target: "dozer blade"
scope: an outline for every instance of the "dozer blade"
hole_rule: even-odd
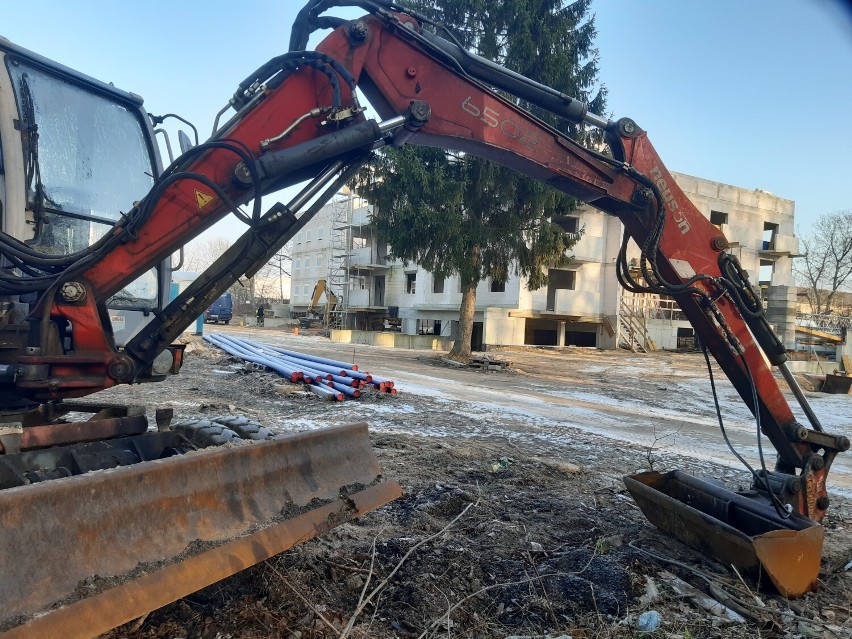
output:
[[[3,638],[91,638],[260,562],[402,495],[397,482],[380,482],[381,470],[370,446],[366,423],[299,434],[276,440],[209,449],[165,459],[5,490],[0,495],[0,629]]]
[[[786,597],[798,597],[814,589],[818,578],[823,544],[823,527],[817,523],[796,513],[787,518],[780,517],[773,506],[730,491],[718,485],[701,480],[679,471],[666,473],[646,472],[624,478],[626,486],[646,517],[658,528],[726,565],[733,565],[741,572],[748,573],[759,581],[762,575],[766,575],[780,594]]]

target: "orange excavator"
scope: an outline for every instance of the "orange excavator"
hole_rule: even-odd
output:
[[[168,410],[157,411],[155,429],[139,408],[101,404],[79,399],[115,385],[163,381],[180,370],[184,351],[175,338],[238,278],[253,275],[383,146],[409,143],[440,147],[487,157],[617,217],[642,252],[638,279],[623,250],[617,264],[620,281],[627,289],[672,295],[754,416],[757,428],[778,452],[774,466],[752,468],[753,488],[739,494],[677,471],[639,474],[624,481],[653,523],[724,562],[767,577],[783,595],[798,596],[816,586],[823,538],[822,521],[829,506],[826,478],[836,454],[850,448],[846,436],[825,432],[785,364],[786,352],[767,322],[760,302],[723,234],[700,214],[678,187],[641,128],[630,118],[612,120],[589,112],[586,104],[467,52],[441,26],[388,0],[341,1],[364,8],[366,17],[349,21],[323,15],[335,2],[314,0],[298,14],[289,50],[246,76],[221,112],[210,140],[182,144],[183,154],[162,169],[154,129],[166,118],[147,115],[139,98],[0,40],[0,143],[2,147],[0,270],[0,630],[4,637],[92,637],[267,558],[399,496],[399,485],[382,477],[363,424],[274,439],[251,422],[173,424]],[[244,222],[248,230],[210,268],[172,300],[168,299],[168,261],[185,243],[230,213]],[[582,147],[518,106],[521,101],[605,134],[608,153]],[[260,197],[298,183],[304,185],[292,200],[263,210]],[[799,422],[772,374],[776,366],[792,389],[807,423]],[[309,34],[320,27],[333,30],[313,52],[305,50]],[[368,98],[379,119],[368,119],[355,88]]]

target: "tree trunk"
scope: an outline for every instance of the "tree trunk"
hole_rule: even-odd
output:
[[[475,308],[476,294],[476,283],[463,285],[459,319],[459,331],[453,346],[448,356],[451,359],[458,361],[467,361],[471,355],[471,341]]]

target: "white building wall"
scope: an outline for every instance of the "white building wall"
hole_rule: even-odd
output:
[[[484,331],[489,346],[519,345],[524,343],[525,335],[525,318],[510,316],[510,309],[490,307],[485,309],[483,313]]]
[[[798,255],[798,240],[795,236],[794,221],[795,203],[759,189],[750,190],[678,173],[672,173],[679,186],[703,215],[710,220],[712,210],[728,214],[729,223],[722,225],[721,230],[732,245],[730,252],[736,255],[748,273],[753,284],[758,285],[759,263],[761,259],[775,261],[775,267],[771,285],[795,286],[790,255]],[[779,225],[772,252],[763,250],[764,226],[766,222]]]
[[[331,206],[326,205],[315,216],[287,245],[291,255],[291,307],[306,307],[310,302],[314,287],[319,279],[327,279],[332,234],[331,229],[334,212]],[[317,266],[317,257],[321,263]]]
[[[572,250],[573,263],[566,268],[576,273],[574,290],[557,290],[554,310],[547,310],[547,286],[535,291],[528,290],[525,279],[511,273],[503,292],[492,292],[490,279],[477,286],[476,321],[483,322],[486,344],[523,344],[527,321],[555,319],[552,315],[582,318],[582,323],[567,323],[567,330],[596,331],[598,346],[612,347],[616,344],[612,327],[616,324],[622,292],[615,275],[615,262],[622,239],[622,225],[618,219],[589,207],[582,207],[575,213],[585,233]],[[790,255],[798,252],[798,241],[794,234],[794,202],[760,190],[750,190],[673,172],[675,180],[702,214],[709,219],[712,211],[727,214],[728,219],[721,229],[732,244],[731,252],[739,258],[755,285],[760,280],[760,260],[771,260],[774,265],[771,286],[793,286],[792,261]],[[417,333],[419,319],[442,321],[442,329],[457,318],[462,296],[458,276],[445,278],[443,293],[433,293],[434,275],[414,264],[394,263],[385,273],[385,307],[398,307],[405,333]],[[290,244],[294,262],[292,303],[294,307],[306,306],[317,280],[327,276],[331,253],[333,209],[326,206]],[[682,323],[668,322],[666,326],[654,323],[652,339],[661,347],[676,348],[676,328]],[[366,264],[376,261],[376,245],[352,249],[350,260]],[[773,250],[768,252],[763,246],[765,221],[778,225]],[[352,223],[369,223],[370,208],[363,204],[352,211]],[[372,290],[372,282],[365,290],[352,290],[350,294],[356,303],[366,305]],[[406,291],[408,273],[416,273],[415,292]],[[639,257],[638,247],[632,245],[627,257]]]
[[[367,230],[371,221],[372,207],[360,198],[343,193],[343,199],[339,198],[323,207],[288,244],[292,259],[291,270],[291,305],[295,311],[304,311],[310,303],[314,288],[319,279],[326,279],[330,289],[350,306],[364,306],[373,305],[374,287],[371,270],[362,272],[360,278],[351,276],[346,268],[340,269],[343,260],[347,266],[375,264],[378,258],[375,242],[369,242],[362,248],[359,236],[373,234]]]

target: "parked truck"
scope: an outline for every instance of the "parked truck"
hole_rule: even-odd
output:
[[[223,293],[206,311],[204,321],[207,323],[217,324],[221,322],[228,325],[233,316],[233,301],[231,293]]]

